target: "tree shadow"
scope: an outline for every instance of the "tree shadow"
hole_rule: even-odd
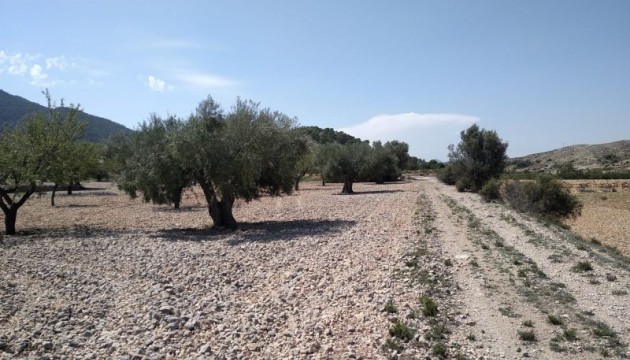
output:
[[[349,194],[338,193],[335,195],[347,195],[352,196],[359,195],[380,194],[397,193],[401,192],[405,192],[404,190],[396,189],[391,189],[389,190],[378,190],[358,191],[354,191],[353,193]]]
[[[197,242],[210,241],[227,240],[228,244],[234,246],[252,242],[259,242],[290,241],[297,239],[304,236],[319,236],[336,233],[344,229],[355,225],[356,221],[336,220],[291,220],[287,221],[249,222],[240,223],[240,229],[235,231],[225,230],[190,228],[178,228],[161,230],[149,236],[166,241],[193,241]]]
[[[153,211],[158,212],[168,213],[187,212],[195,212],[200,210],[201,209],[207,209],[207,206],[201,205],[189,205],[185,206],[181,206],[177,209],[172,206],[167,206],[169,207],[163,206],[154,208]]]
[[[64,226],[56,228],[44,228],[34,227],[17,230],[15,235],[7,235],[0,231],[0,236],[4,236],[4,247],[11,247],[31,243],[50,240],[69,239],[84,240],[95,239],[103,237],[120,238],[122,235],[134,233],[130,230],[101,228],[82,225],[75,225],[71,226]]]

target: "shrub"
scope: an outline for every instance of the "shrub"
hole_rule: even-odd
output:
[[[511,206],[520,211],[529,213],[554,220],[559,220],[563,218],[575,218],[581,214],[582,204],[572,195],[562,185],[558,180],[551,176],[547,175],[541,175],[533,182],[512,181],[506,185],[505,198]]]
[[[466,180],[464,179],[460,179],[456,181],[455,186],[458,192],[463,192],[469,189],[469,186]]]
[[[412,329],[404,323],[399,321],[394,325],[394,326],[389,329],[389,333],[390,335],[398,338],[405,341],[409,341],[412,340],[415,333],[415,330]]]
[[[493,200],[497,200],[500,199],[500,183],[494,179],[490,179],[483,185],[480,191],[480,194],[485,201],[489,202]]]
[[[454,172],[452,167],[450,166],[446,166],[446,167],[437,171],[437,178],[445,184],[448,185],[455,185],[457,179]]]

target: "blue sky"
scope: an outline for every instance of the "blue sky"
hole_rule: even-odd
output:
[[[459,141],[459,132],[476,121],[483,128],[496,130],[510,145],[508,155],[518,156],[578,143],[600,143],[630,138],[630,1],[535,0],[531,1],[301,1],[297,0],[241,1],[0,1],[0,89],[43,104],[42,89],[49,88],[53,97],[82,105],[86,112],[111,119],[132,128],[152,113],[188,116],[202,99],[210,94],[228,110],[238,95],[297,117],[301,124],[340,129],[365,139],[398,140],[409,142],[412,155],[427,159],[447,159],[447,145]]]

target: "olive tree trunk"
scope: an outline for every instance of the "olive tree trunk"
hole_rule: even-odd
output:
[[[59,185],[55,183],[53,187],[53,189],[51,195],[51,206],[54,207],[55,205],[55,197],[58,186]]]
[[[343,187],[341,193],[342,194],[352,194],[354,193],[353,188],[353,181],[350,179],[346,179],[345,178]]]
[[[224,195],[220,200],[218,197],[211,184],[206,183],[208,182],[197,180],[201,186],[208,205],[208,212],[213,222],[213,228],[218,228],[216,229],[225,228],[235,230],[238,228],[238,224],[235,219],[232,212],[233,206],[235,200],[233,196],[229,195]]]
[[[16,233],[16,229],[17,211],[28,199],[34,191],[30,190],[25,193],[22,196],[17,202],[13,202],[11,198],[3,190],[0,194],[1,196],[0,203],[0,207],[3,211],[5,216],[5,235],[13,235]]]

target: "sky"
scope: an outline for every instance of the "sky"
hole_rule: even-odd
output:
[[[134,128],[151,114],[188,116],[209,94],[228,111],[238,96],[296,117],[301,125],[327,126],[369,140],[400,140],[410,144],[410,154],[424,159],[447,160],[447,145],[459,142],[459,133],[474,123],[488,130],[494,130],[509,144],[508,155],[514,157],[575,144],[591,144],[630,139],[630,0],[542,0],[520,1],[456,0],[343,1],[321,0],[143,1],[0,0],[0,89],[44,105],[45,97],[40,93],[48,87],[53,98],[80,105],[87,112]]]

